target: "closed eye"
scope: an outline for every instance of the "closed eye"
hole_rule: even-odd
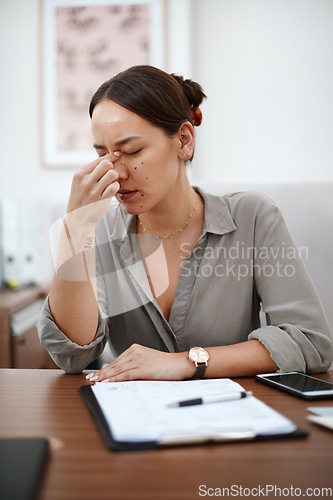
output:
[[[137,154],[143,150],[141,149],[138,150],[130,153],[126,152],[123,152],[124,155],[129,156],[133,156]]]

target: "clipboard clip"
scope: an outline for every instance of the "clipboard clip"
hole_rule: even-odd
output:
[[[233,441],[248,440],[252,440],[256,439],[257,435],[253,430],[245,430],[227,430],[219,432],[215,432],[211,434],[205,435],[186,434],[182,433],[178,435],[176,434],[167,434],[163,436],[158,440],[158,444],[163,446],[168,445],[194,444],[213,443]]]

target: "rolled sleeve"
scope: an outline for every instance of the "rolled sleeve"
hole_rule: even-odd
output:
[[[298,371],[305,373],[317,373],[325,371],[330,367],[332,356],[332,349],[330,339],[325,335],[321,335],[316,332],[312,332],[316,342],[311,341],[311,335],[306,335],[299,329],[292,325],[273,326],[269,325],[253,331],[249,336],[249,340],[256,339],[260,341],[266,348],[269,352],[271,357],[278,367],[280,372]]]
[[[92,342],[86,345],[81,346],[76,343],[71,341],[57,326],[52,316],[49,304],[49,297],[47,297],[43,305],[41,313],[37,325],[38,334],[42,345],[45,347],[56,364],[67,373],[73,374],[82,372],[90,362],[94,360],[103,352],[108,336],[108,323],[107,318],[102,318],[102,314],[99,310],[98,327],[94,338]]]

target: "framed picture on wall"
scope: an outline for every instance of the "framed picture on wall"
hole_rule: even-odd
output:
[[[165,69],[165,29],[164,0],[40,0],[41,16],[41,97],[41,124],[42,164],[48,168],[77,168],[97,157],[93,149],[88,108],[91,97],[102,83],[126,68],[138,64],[149,64]]]

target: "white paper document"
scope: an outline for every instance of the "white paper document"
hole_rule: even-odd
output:
[[[324,417],[332,417],[333,419],[333,406],[328,406],[326,407],[308,407],[307,410],[310,411],[315,414]]]
[[[307,418],[318,425],[321,425],[333,431],[333,406],[328,406],[330,407],[308,407],[307,410],[312,412],[316,414],[316,416],[311,415]]]
[[[308,416],[308,419],[313,422],[317,424],[325,427],[333,431],[333,417],[328,417],[312,416]]]
[[[243,391],[243,387],[229,379],[206,379],[202,380],[178,381],[137,381],[110,383],[97,383],[91,388],[103,412],[115,441],[136,442],[142,442],[153,441],[163,443],[215,440],[253,438],[258,435],[270,435],[290,433],[296,430],[295,424],[253,396],[249,396],[242,399],[215,403],[173,408],[167,406],[180,401],[214,395],[223,395]]]

